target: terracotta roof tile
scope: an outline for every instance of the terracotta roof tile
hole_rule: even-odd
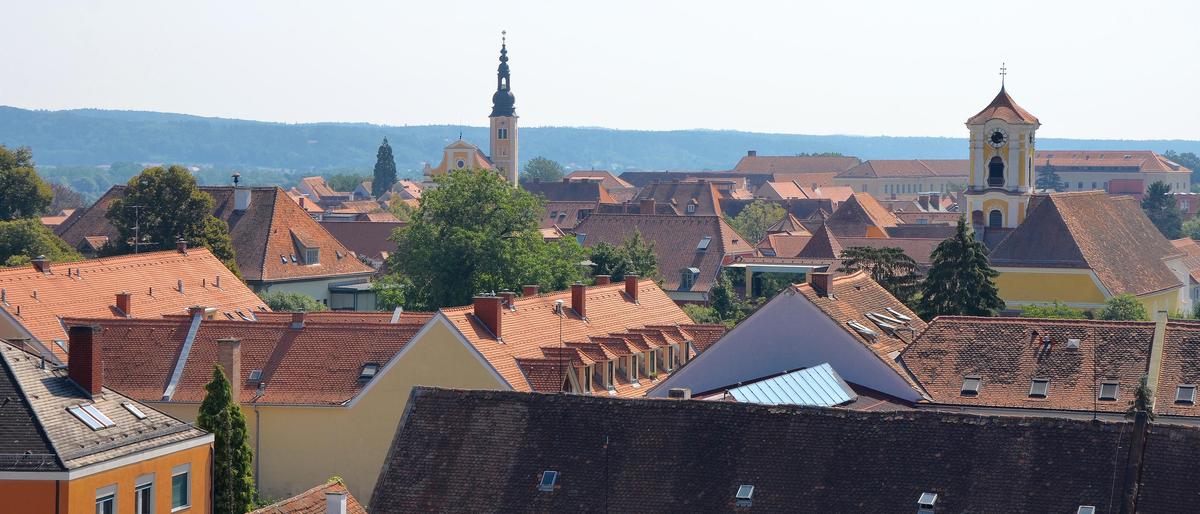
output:
[[[569,180],[599,180],[602,186],[611,193],[615,190],[633,188],[633,185],[608,171],[600,170],[577,170],[568,174],[565,178]]]
[[[733,172],[744,173],[796,173],[800,174],[815,173],[836,173],[845,171],[860,163],[856,157],[821,157],[799,156],[768,156],[748,155],[741,158],[734,168]]]
[[[656,181],[642,188],[634,199],[634,203],[653,198],[657,204],[672,205],[679,214],[699,216],[711,216],[721,214],[719,195],[711,181],[703,180],[696,181],[678,181],[662,182]],[[687,211],[689,205],[696,206],[692,212]]]
[[[604,203],[618,203],[608,192],[599,181],[564,180],[555,182],[531,182],[523,183],[521,187],[533,194],[542,197],[551,202],[577,202]]]
[[[967,120],[966,124],[981,124],[993,119],[999,119],[1009,123],[1041,125],[1038,119],[1018,105],[1002,86],[998,94],[988,106],[978,113]]]
[[[397,246],[390,238],[394,231],[408,225],[403,222],[343,221],[322,221],[321,226],[356,256],[360,256],[375,260],[382,260],[389,254],[395,253]]]
[[[900,223],[896,216],[867,193],[856,193],[848,199],[840,204],[834,212],[825,220],[825,224],[839,237],[887,237],[886,228],[895,226]]]
[[[585,218],[598,209],[598,202],[577,202],[552,201],[546,202],[545,213],[539,224],[539,228],[548,228],[557,227],[569,230],[574,228]]]
[[[1133,198],[1121,196],[1113,197],[1101,191],[1046,194],[1028,213],[1025,221],[994,248],[988,257],[994,266],[1092,269],[1105,287],[1114,295],[1127,293],[1141,295],[1178,287],[1183,285],[1162,260],[1182,255],[1153,225]],[[1095,220],[1106,220],[1098,225]]]
[[[60,320],[65,317],[123,318],[128,314],[138,318],[157,318],[168,314],[184,315],[191,306],[213,307],[222,310],[252,312],[268,310],[263,302],[205,248],[189,249],[186,255],[173,250],[52,264],[48,275],[27,266],[0,269],[0,285],[5,301],[0,303],[0,309],[20,323],[33,339],[49,349],[60,362],[66,362],[67,356],[64,346],[54,342],[67,340],[67,334]],[[131,313],[121,312],[116,306],[116,293],[131,292]]]
[[[346,514],[367,514],[366,510],[339,479],[320,485],[292,497],[252,511],[248,514],[326,514],[327,510],[326,499],[326,493],[338,493],[345,494],[347,498]]]
[[[1191,279],[1194,284],[1200,283],[1200,245],[1194,240],[1190,238],[1182,238],[1184,239],[1172,240],[1171,242],[1173,246],[1184,254],[1182,263],[1187,270]]]
[[[910,160],[868,160],[838,175],[838,178],[910,178],[933,177],[967,177],[969,173],[969,161],[964,159],[960,160],[929,160],[914,159]]]
[[[1058,171],[1092,171],[1101,172],[1108,171],[1154,173],[1191,173],[1192,170],[1172,161],[1153,151],[1143,150],[1043,150],[1035,152],[1034,165],[1036,170],[1051,169]]]

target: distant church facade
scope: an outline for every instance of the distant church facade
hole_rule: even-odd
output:
[[[511,89],[511,79],[506,46],[506,40],[502,40],[499,61],[496,90],[492,98],[493,105],[489,120],[490,145],[488,155],[483,154],[479,147],[460,138],[444,148],[442,161],[437,167],[431,167],[426,163],[424,171],[427,181],[456,169],[473,168],[493,170],[505,177],[515,188],[518,183],[519,172],[518,163],[518,117],[515,111],[515,98]]]

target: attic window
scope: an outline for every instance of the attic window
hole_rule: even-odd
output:
[[[1116,401],[1119,386],[1117,381],[1106,381],[1101,383],[1098,396],[1098,399],[1104,401]]]
[[[287,257],[283,255],[280,255],[280,257],[281,263],[286,264],[288,263]]]
[[[933,513],[938,496],[936,493],[928,492],[923,492],[918,499],[918,513]]]
[[[969,375],[964,378],[960,393],[963,396],[973,397],[978,395],[981,385],[981,378],[977,375]]]
[[[751,504],[754,491],[754,485],[745,484],[740,485],[735,495],[736,506],[743,507],[749,507]]]
[[[365,363],[360,371],[359,380],[370,380],[377,374],[379,367],[378,363]]]
[[[693,287],[700,272],[699,268],[691,267],[681,270],[681,277],[679,289],[683,291],[689,290]]]
[[[1080,346],[1080,339],[1076,338],[1068,338],[1066,346],[1069,349],[1078,349]]]
[[[686,207],[686,213],[689,214],[694,214],[696,211],[696,205],[694,204],[688,204]]]
[[[94,405],[88,404],[86,405],[76,405],[68,407],[67,410],[86,425],[93,430],[99,430],[103,428],[113,427],[115,424],[112,420],[95,408]]]
[[[849,320],[846,324],[849,326],[865,338],[872,340],[878,337],[878,333],[862,324],[854,320]]]
[[[1077,510],[1077,514],[1095,514],[1096,510],[1095,506],[1081,505]]]
[[[1176,392],[1175,402],[1176,404],[1195,405],[1195,395],[1196,385],[1179,385]]]
[[[295,264],[296,263],[298,262],[295,254],[293,253],[288,255],[290,255],[291,262]]]
[[[696,247],[696,251],[703,252],[707,250],[710,244],[711,240],[711,236],[704,236],[699,242]]]
[[[305,251],[304,258],[305,264],[310,265],[315,265],[320,263],[320,248],[306,248]]]
[[[147,416],[137,405],[127,402],[122,403],[123,407],[133,415],[139,420],[145,419]]]
[[[262,370],[254,369],[249,373],[248,381],[255,382],[261,380],[262,374]]]
[[[556,486],[558,471],[547,470],[542,472],[538,487],[538,490],[544,492],[553,492]]]
[[[1036,378],[1032,380],[1029,395],[1032,398],[1046,398],[1048,393],[1048,389],[1050,381],[1049,379],[1038,379]]]
[[[899,320],[906,322],[913,320],[911,317],[905,315],[890,307],[887,307],[885,310],[894,317]]]

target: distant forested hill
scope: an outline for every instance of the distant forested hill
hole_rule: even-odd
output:
[[[119,163],[180,163],[213,169],[214,178],[229,170],[274,170],[255,182],[277,179],[285,183],[292,175],[349,171],[367,172],[373,166],[377,147],[384,135],[389,138],[401,175],[418,176],[424,161],[439,162],[442,148],[460,135],[486,149],[486,128],[458,126],[385,126],[355,123],[289,124],[202,117],[168,113],[94,110],[38,111],[0,106],[0,145],[32,147],[39,167],[92,166]],[[746,151],[754,148],[761,155],[786,155],[815,152],[836,152],[865,159],[900,158],[966,158],[964,138],[823,136],[704,130],[644,131],[565,127],[522,127],[520,155],[525,160],[541,155],[558,161],[569,168],[671,170],[721,170],[731,168]],[[1142,149],[1200,153],[1200,141],[1132,141],[1039,139],[1040,149]],[[98,188],[121,177],[87,176]]]

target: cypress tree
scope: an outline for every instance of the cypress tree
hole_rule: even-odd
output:
[[[964,219],[959,218],[955,235],[941,242],[932,253],[932,264],[922,287],[922,295],[918,303],[918,311],[927,319],[942,315],[992,316],[1005,306],[992,279],[999,275],[988,263],[986,247],[974,238],[972,233],[967,229]]]
[[[248,432],[245,418],[238,404],[234,399],[231,385],[220,365],[215,365],[213,373],[213,379],[206,387],[207,394],[200,407],[196,426],[214,435],[213,470],[213,514],[242,514],[253,509],[256,496],[251,466],[253,453],[248,441]]]
[[[397,182],[397,174],[396,167],[391,147],[385,137],[377,152],[377,161],[374,168],[374,175],[372,183],[372,196],[378,198],[387,192]]]

